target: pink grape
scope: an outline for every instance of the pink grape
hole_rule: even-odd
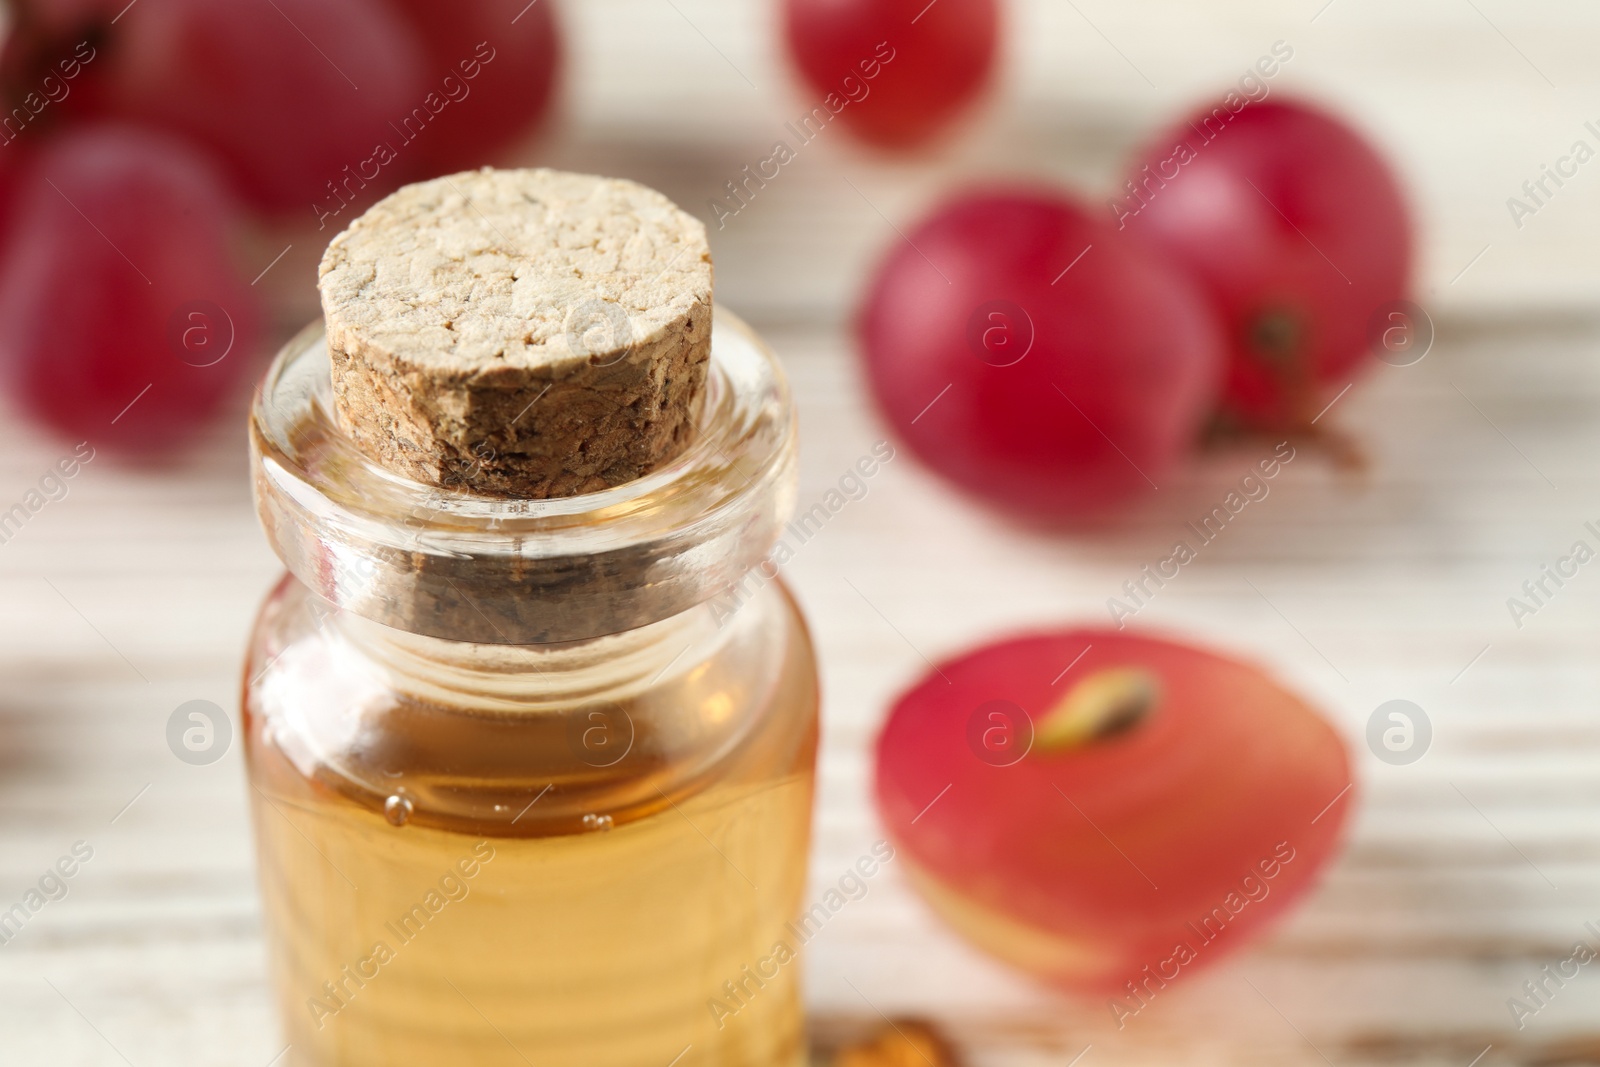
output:
[[[1152,967],[1175,982],[1248,942],[1309,892],[1336,853],[1356,800],[1347,745],[1323,714],[1258,667],[1192,645],[1128,630],[1084,627],[1037,632],[983,645],[943,661],[895,700],[876,747],[877,808],[910,883],[954,930],[997,957],[1066,989],[1111,1000],[1111,1015],[1120,1022],[1143,1004],[1127,990],[1149,993]]]
[[[254,365],[262,316],[256,295],[232,255],[240,216],[218,171],[200,152],[170,136],[129,127],[97,126],[67,133],[41,150],[19,179],[15,224],[0,258],[0,368],[27,411],[68,437],[137,454],[164,450],[191,436]]]
[[[101,54],[85,69],[97,108],[112,116],[181,133],[218,155],[235,187],[263,209],[308,211],[347,182],[380,143],[400,140],[391,125],[424,103],[421,44],[399,15],[377,0],[138,0],[112,25],[101,17],[74,32],[97,35]],[[351,184],[368,200],[405,182],[407,159],[402,153],[396,162]]]
[[[1342,389],[1375,363],[1376,342],[1407,294],[1413,255],[1412,226],[1400,184],[1392,168],[1357,130],[1317,108],[1291,101],[1272,100],[1247,104],[1234,114],[1224,107],[1199,111],[1152,142],[1114,207],[1125,223],[1159,245],[1202,284],[1226,325],[1232,350],[1222,414],[1246,426],[1304,429]]]
[[[561,65],[561,38],[554,0],[456,0],[448,5],[435,0],[391,0],[416,30],[425,48],[429,87],[452,97],[437,121],[415,142],[423,174],[444,174],[492,163],[499,153],[544,122],[554,96]]]
[[[25,170],[29,155],[23,148],[0,148],[0,248],[3,248],[16,216],[19,178]]]
[[[999,36],[999,4],[993,0],[844,0],[784,0],[785,39],[792,58],[822,106],[838,113],[843,124],[865,140],[889,147],[904,147],[928,140],[946,128],[980,94],[993,75]]]
[[[872,281],[859,323],[869,381],[880,407],[900,436],[934,470],[970,493],[1031,519],[1054,523],[1101,516],[1108,508],[1156,487],[1194,443],[1219,390],[1224,351],[1219,328],[1195,283],[1131,235],[1117,232],[1104,217],[1049,191],[999,189],[969,193],[944,204],[894,243]]]

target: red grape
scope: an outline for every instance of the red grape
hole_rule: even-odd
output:
[[[132,128],[98,126],[70,132],[44,147],[20,179],[16,222],[0,262],[0,365],[27,409],[66,435],[142,453],[167,447],[192,434],[199,423],[251,368],[261,317],[255,294],[229,254],[238,215],[220,176],[205,156],[171,136]]]
[[[861,138],[886,146],[905,146],[924,141],[946,127],[986,86],[994,66],[999,35],[998,0],[821,0],[784,0],[786,39],[793,61],[818,97],[819,125],[833,112]]]
[[[1159,482],[1194,441],[1215,400],[1223,364],[1222,337],[1195,283],[1132,237],[1056,194],[1021,190],[970,193],[943,206],[895,244],[872,282],[860,323],[870,385],[889,420],[922,460],[966,490],[1027,516],[1053,522],[1088,517]]]
[[[95,114],[103,110],[105,94],[97,78],[84,75],[94,61],[102,56],[103,28],[116,13],[105,9],[109,0],[13,0],[10,23],[0,45],[0,95],[4,111],[0,125],[0,142],[10,154],[19,139],[30,144],[68,117]]]
[[[1069,989],[1125,993],[1130,980],[1143,995],[1222,956],[1303,894],[1332,854],[1353,801],[1349,760],[1342,739],[1312,707],[1252,667],[1186,645],[1104,629],[1082,629],[1037,634],[992,644],[945,662],[897,700],[877,744],[876,795],[881,817],[913,884],[957,931],[1001,958]],[[1136,1013],[1143,1003],[1129,998],[1115,1014]],[[1161,979],[1146,987],[1146,966]]]
[[[93,22],[109,22],[126,4],[127,0],[12,0],[10,6],[13,16],[12,28],[32,32],[58,34],[71,32]]]
[[[423,175],[449,173],[490,163],[494,155],[540,123],[552,101],[561,59],[561,44],[554,0],[460,0],[446,5],[436,0],[392,0],[418,32],[426,50],[429,88],[442,92],[452,100],[436,125],[429,128],[416,144]]]
[[[30,155],[27,149],[17,146],[0,147],[0,248],[4,247],[6,240],[16,216],[19,180],[27,166]]]
[[[1275,100],[1199,113],[1155,140],[1132,178],[1134,188],[1112,204],[1116,215],[1163,247],[1202,282],[1224,320],[1232,349],[1223,412],[1248,424],[1280,428],[1303,427],[1369,363],[1374,319],[1406,295],[1412,260],[1411,228],[1401,189],[1390,167],[1360,135],[1337,119],[1306,105]]]
[[[312,212],[320,202],[340,207],[334,189],[344,190],[346,198],[369,199],[402,183],[408,162],[404,137],[393,126],[424,104],[422,50],[411,28],[380,0],[141,0],[132,7],[96,0],[72,22],[23,17],[20,31],[45,65],[86,39],[96,49],[69,104],[77,110],[158,126],[186,135],[219,156],[236,188],[261,207]],[[372,162],[378,144],[389,144],[399,161]],[[36,2],[23,10],[48,8]]]

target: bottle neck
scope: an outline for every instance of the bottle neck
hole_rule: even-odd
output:
[[[394,629],[459,643],[554,646],[647,627],[729,593],[771,549],[794,507],[796,472],[795,427],[788,389],[775,358],[742,322],[720,310],[715,320],[705,397],[695,437],[680,456],[642,478],[599,493],[542,501],[508,500],[434,488],[397,477],[368,460],[344,433],[334,415],[328,352],[320,326],[312,326],[282,351],[258,392],[252,414],[252,460],[257,511],[272,545],[291,572],[318,596],[342,610]]]
[[[325,621],[331,640],[347,648],[382,676],[386,687],[432,705],[520,713],[596,701],[627,701],[671,676],[691,669],[714,656],[725,643],[738,637],[737,630],[719,624],[709,605],[698,605],[674,616],[615,634],[571,642],[514,645],[447,640],[385,626],[348,611],[333,611]]]
[[[453,642],[384,627],[348,612],[332,611],[297,582],[286,582],[265,622],[277,651],[250,693],[250,712],[261,719],[265,735],[298,771],[378,812],[393,807],[415,823],[511,834],[576,833],[590,813],[608,813],[619,824],[655,810],[707,780],[727,778],[731,766],[784,743],[784,700],[815,703],[814,680],[805,632],[780,581],[763,585],[730,617],[705,604],[633,631],[561,645],[515,646]],[[538,809],[519,820],[519,812],[538,797]]]

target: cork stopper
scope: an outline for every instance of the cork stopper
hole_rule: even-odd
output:
[[[320,278],[337,419],[361,452],[385,468],[414,481],[494,496],[540,499],[594,492],[633,480],[680,454],[697,424],[710,349],[713,272],[704,226],[662,195],[634,182],[541,169],[482,169],[407,186],[377,203],[330,243],[321,263]]]

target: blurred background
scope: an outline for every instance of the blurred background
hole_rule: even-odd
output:
[[[1600,7],[1569,2],[1310,0],[1306,3],[1010,0],[992,85],[942,139],[908,152],[880,151],[829,128],[733,216],[720,218],[712,202],[818,101],[785,55],[777,4],[763,0],[569,0],[557,9],[564,60],[544,127],[493,158],[639,179],[709,223],[719,302],[751,320],[785,361],[803,420],[802,507],[820,497],[889,431],[868,398],[851,325],[874,264],[935,202],[969,182],[1016,177],[1072,187],[1091,205],[1109,198],[1130,155],[1181,114],[1224,93],[1278,41],[1293,47],[1271,90],[1320,103],[1364,132],[1401,175],[1417,222],[1416,300],[1433,320],[1438,340],[1420,363],[1376,367],[1334,409],[1371,461],[1357,478],[1314,456],[1285,468],[1270,492],[1139,615],[1143,622],[1261,663],[1324,708],[1350,741],[1364,793],[1347,847],[1307,905],[1260,944],[1175,989],[1120,1031],[1102,1004],[1052,995],[977,955],[936,922],[891,867],[808,946],[805,982],[821,1039],[899,1012],[935,1018],[977,1064],[1161,1064],[1600,1064],[1600,978],[1586,967],[1522,1025],[1507,1003],[1600,927],[1599,579],[1581,571],[1531,617],[1515,618],[1507,603],[1600,519],[1592,457],[1600,443],[1600,166],[1582,166],[1527,216],[1507,204],[1582,139],[1600,146]],[[241,276],[261,298],[260,342],[225,355],[248,366],[191,439],[152,459],[101,448],[0,544],[0,903],[9,907],[77,840],[94,850],[69,889],[0,949],[0,1064],[181,1063],[265,1067],[281,1049],[265,973],[240,753],[195,766],[174,757],[165,732],[175,707],[196,699],[236,711],[241,651],[257,604],[282,570],[258,530],[249,497],[244,419],[249,388],[278,344],[316,315],[315,265],[333,229],[301,209],[251,224]],[[1035,625],[1105,621],[1106,601],[1239,478],[1237,453],[1206,454],[1103,531],[1065,535],[1025,530],[959,496],[903,451],[784,570],[811,620],[823,662],[825,730],[812,878],[820,891],[880,837],[869,798],[869,747],[891,698],[941,655]],[[0,511],[24,500],[85,438],[39,418],[40,400],[0,394]],[[1431,724],[1424,756],[1395,766],[1368,750],[1366,725],[1378,705],[1410,700]],[[67,329],[101,298],[59,283],[45,319]],[[14,130],[0,154],[29,151],[43,127]]]

